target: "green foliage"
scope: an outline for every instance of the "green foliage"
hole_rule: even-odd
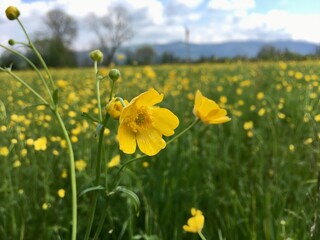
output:
[[[117,121],[113,120],[108,123],[110,134],[106,139],[101,180],[106,189],[94,184],[94,169],[97,150],[96,126],[80,115],[84,112],[91,116],[96,116],[96,105],[92,74],[88,69],[58,69],[52,72],[54,79],[67,81],[67,86],[59,85],[59,104],[69,132],[74,142],[76,160],[83,160],[88,164],[84,170],[77,170],[78,195],[83,194],[78,199],[78,239],[83,238],[90,209],[89,205],[93,192],[100,191],[97,206],[97,217],[92,226],[97,229],[100,215],[107,213],[106,221],[102,228],[100,239],[198,239],[196,235],[183,232],[182,227],[187,222],[191,206],[200,209],[205,217],[204,235],[209,239],[228,239],[238,240],[247,239],[318,239],[320,226],[319,192],[318,188],[320,133],[319,123],[315,117],[319,112],[319,62],[255,63],[237,63],[229,64],[176,65],[151,67],[121,67],[121,85],[115,90],[128,100],[152,86],[165,95],[163,104],[177,115],[181,121],[177,133],[192,121],[193,95],[197,89],[227,109],[231,122],[221,125],[206,125],[199,123],[180,139],[173,142],[156,156],[141,159],[131,164],[122,172],[120,180],[121,191],[110,194],[113,183],[106,180],[115,178],[118,168],[106,168],[107,161],[120,153],[122,164],[131,158],[119,151],[116,139]],[[61,139],[61,134],[53,120],[48,117],[48,110],[40,107],[25,108],[34,102],[33,96],[20,85],[1,73],[0,77],[7,87],[0,90],[0,95],[6,110],[7,122],[0,122],[0,176],[0,212],[0,239],[70,239],[71,191],[66,150]],[[47,151],[36,151],[27,139],[35,140],[43,135],[48,138]],[[28,71],[20,72],[36,90],[35,75]],[[106,90],[110,83],[101,80],[102,95],[106,97]],[[253,121],[253,129],[244,130],[244,123]],[[61,189],[65,189],[65,196],[61,197],[57,192]],[[3,154],[2,147],[9,148],[9,155]],[[256,98],[261,91],[264,97]],[[135,215],[138,206],[140,215]]]

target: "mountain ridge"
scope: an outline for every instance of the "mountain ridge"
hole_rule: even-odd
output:
[[[168,43],[158,44],[141,44],[127,47],[123,47],[118,50],[122,51],[126,49],[133,51],[140,47],[145,46],[149,46],[153,48],[157,54],[157,55],[161,55],[166,52],[171,53],[175,56],[183,59],[188,57],[193,60],[201,59],[199,58],[204,57],[211,57],[213,56],[219,58],[232,58],[238,56],[245,56],[249,58],[256,57],[258,53],[264,45],[272,46],[280,50],[284,50],[286,49],[294,53],[303,55],[314,54],[319,44],[317,44],[305,41],[293,40],[276,40],[272,41],[254,40],[250,40],[246,41],[232,41],[217,43],[203,43],[205,44],[189,43],[188,46],[185,42],[177,41]]]

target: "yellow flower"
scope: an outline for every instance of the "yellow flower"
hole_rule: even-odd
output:
[[[135,152],[137,144],[141,151],[147,155],[152,156],[156,154],[166,146],[166,142],[162,139],[162,135],[169,136],[174,135],[174,130],[179,124],[179,119],[168,109],[158,107],[153,105],[161,102],[163,99],[163,94],[159,94],[155,89],[151,88],[151,89],[143,93],[136,97],[122,110],[119,121],[120,123],[118,130],[118,137],[120,149],[127,154],[131,154]]]
[[[108,163],[108,165],[107,163],[108,168],[112,168],[118,166],[120,163],[120,155],[118,154],[112,158]]]
[[[9,152],[9,149],[6,147],[0,147],[0,156],[4,156],[4,157],[8,156]]]
[[[188,232],[194,233],[198,233],[202,231],[204,224],[205,219],[201,211],[193,208],[191,210],[192,217],[188,219],[187,224],[188,225],[183,225],[183,230],[187,231]]]
[[[245,122],[243,126],[244,130],[248,130],[252,129],[254,125],[253,121],[249,121]]]
[[[65,196],[65,192],[67,192],[63,189],[59,189],[57,192],[57,193],[60,198],[64,198]]]
[[[121,113],[123,109],[123,107],[119,99],[113,98],[107,105],[106,110],[111,117],[115,119],[119,119]],[[127,106],[128,102],[127,99],[126,101],[125,99],[124,102]]]
[[[207,124],[218,124],[227,122],[231,120],[232,119],[226,116],[227,112],[225,109],[221,109],[214,101],[207,98],[203,96],[201,92],[197,90],[195,98],[195,101],[193,110],[193,114],[202,121]]]
[[[45,137],[41,137],[34,141],[34,149],[37,151],[44,150],[42,151],[46,150],[47,146],[47,138]]]
[[[87,164],[84,160],[78,160],[76,161],[75,162],[75,168],[79,171],[81,172],[82,171],[86,168]]]

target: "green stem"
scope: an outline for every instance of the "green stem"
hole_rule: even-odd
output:
[[[101,171],[101,158],[102,148],[104,136],[104,132],[105,128],[103,124],[99,134],[98,146],[98,150],[96,166],[96,173],[95,186],[98,186],[100,181]],[[93,197],[91,209],[89,218],[85,235],[84,239],[87,240],[89,239],[92,226],[94,218],[97,203],[98,195],[99,191],[95,191]]]
[[[17,20],[25,35],[27,39],[31,49],[32,49],[40,61],[46,72],[48,76],[48,77],[53,89],[55,90],[55,85],[52,78],[51,74],[44,60],[41,55],[37,49],[33,44],[28,34],[23,25],[19,19],[18,17]],[[49,92],[50,92],[49,88],[46,82],[44,82],[45,86]],[[52,96],[50,95],[52,103],[54,102]]]
[[[175,136],[166,143],[167,145],[171,143],[180,137],[194,126],[196,123],[200,122],[200,119],[196,118],[190,125],[181,132]],[[117,173],[115,178],[113,179],[117,179],[120,175],[120,174],[123,170],[126,167],[137,160],[141,159],[145,157],[147,157],[147,155],[141,155],[143,156],[136,157],[127,161],[122,165],[120,167]],[[115,181],[114,182],[115,184]]]
[[[28,84],[22,79],[9,70],[1,68],[0,69],[1,70],[7,72],[9,74],[18,81],[22,84],[28,89],[44,104],[49,105],[47,101],[37,92]]]
[[[98,107],[99,116],[99,120],[102,121],[102,111],[101,107],[100,90],[100,83],[101,79],[100,81],[98,74],[98,70],[97,61],[94,61],[94,67],[96,79],[96,95]]]
[[[200,122],[200,119],[196,118],[190,125],[181,132],[180,133],[176,135],[171,139],[167,142],[167,145],[174,141],[178,138],[180,137],[186,132],[193,127],[196,123]]]
[[[198,234],[202,240],[206,240],[205,236],[203,235],[201,231],[199,231]]]
[[[95,234],[93,240],[98,240],[100,234],[103,227],[103,225],[108,214],[108,207],[109,197],[110,197],[109,195],[106,201],[105,206],[103,210],[102,214],[100,218],[98,226]]]
[[[71,187],[72,191],[72,240],[76,240],[77,226],[77,193],[76,180],[75,165],[74,154],[72,144],[69,136],[63,121],[57,109],[56,108],[53,112],[56,117],[63,132],[63,134],[67,143],[68,151],[69,154],[70,168]]]

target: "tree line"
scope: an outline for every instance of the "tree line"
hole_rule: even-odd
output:
[[[223,58],[214,56],[206,57],[201,57],[195,60],[184,58],[180,58],[169,52],[165,52],[159,55],[152,47],[147,45],[139,47],[134,50],[124,49],[121,54],[117,54],[117,50],[127,41],[131,39],[134,35],[134,27],[132,23],[132,18],[128,10],[123,5],[113,5],[106,16],[98,17],[93,14],[89,15],[86,20],[88,29],[95,35],[96,42],[92,44],[92,49],[98,49],[104,53],[104,58],[103,65],[108,66],[112,63],[127,65],[138,65],[161,64],[180,63],[193,62],[197,63],[204,62],[225,62],[242,60],[246,61],[267,60],[277,61],[278,60],[295,60],[316,59],[320,59],[320,47],[317,48],[314,54],[306,55],[295,53],[287,49],[281,50],[271,45],[267,45],[263,46],[255,57],[251,58],[244,56],[236,56],[232,58]],[[73,42],[77,36],[79,26],[73,17],[58,9],[54,9],[46,13],[43,22],[45,31],[35,33],[34,43],[37,47],[44,58],[49,67],[66,67],[89,66],[92,64],[87,53],[85,57],[80,55],[79,52],[73,51],[71,47]],[[0,57],[0,66],[11,66],[16,69],[22,69],[30,67],[19,58],[9,52],[3,52]],[[29,49],[24,49],[26,56],[38,67],[42,67],[39,60]],[[11,41],[10,45],[15,45],[14,41]]]

